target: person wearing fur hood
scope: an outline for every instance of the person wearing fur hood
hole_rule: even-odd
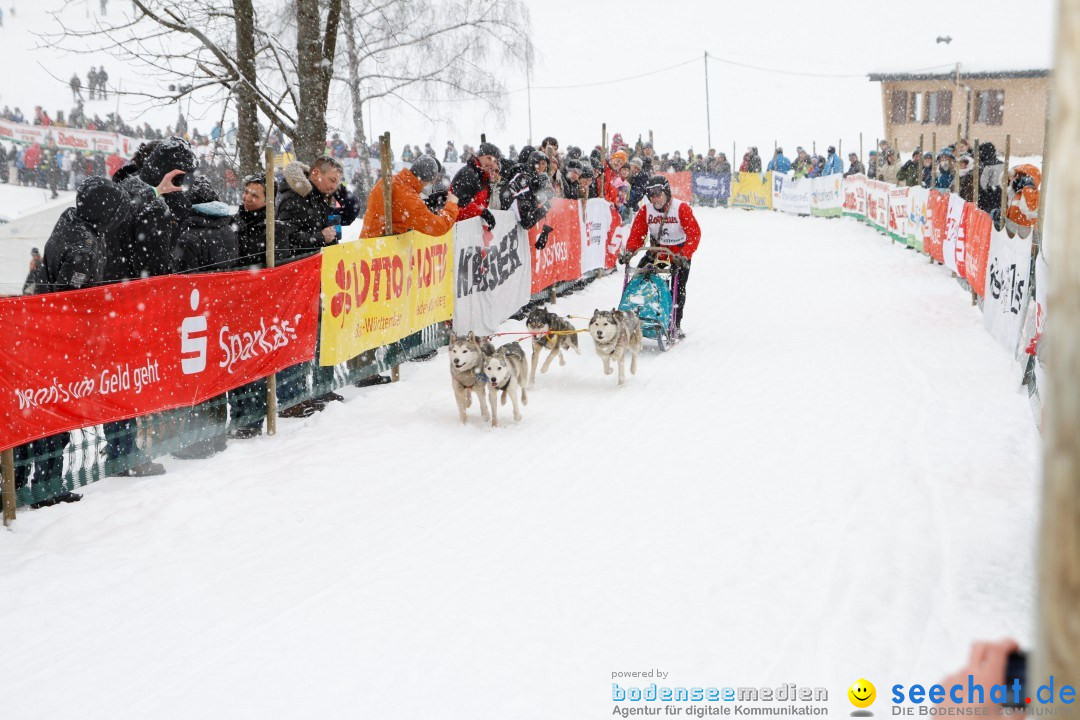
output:
[[[316,160],[311,167],[299,162],[288,163],[284,171],[284,183],[276,202],[277,227],[280,235],[278,240],[282,262],[286,262],[310,255],[324,246],[336,244],[339,239],[340,211],[335,208],[334,197],[341,184],[343,172],[340,163],[325,155]]]

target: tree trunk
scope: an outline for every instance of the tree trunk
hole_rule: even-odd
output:
[[[297,123],[296,150],[298,159],[309,163],[326,153],[326,111],[341,9],[340,0],[330,0],[324,40],[318,0],[296,0],[298,81],[299,103]]]
[[[357,50],[356,31],[353,19],[350,0],[341,0],[343,17],[345,22],[345,33],[349,72],[349,84],[354,125],[354,143],[357,149],[360,163],[360,171],[355,193],[360,198],[362,206],[366,206],[371,184],[371,175],[370,158],[366,143],[366,136],[363,121],[363,98],[361,92],[359,77],[359,55]]]
[[[237,140],[240,175],[244,176],[261,172],[261,162],[259,154],[260,137],[255,87],[256,81],[254,13],[252,0],[233,0],[236,40],[236,59],[241,78],[234,86],[237,109]]]
[[[1044,175],[1041,202],[1049,216],[1046,226],[1053,235],[1044,245],[1050,269],[1049,306],[1050,317],[1046,339],[1046,363],[1049,387],[1045,389],[1045,412],[1042,516],[1039,556],[1038,591],[1039,595],[1034,668],[1028,675],[1030,688],[1047,683],[1052,674],[1057,685],[1076,683],[1080,673],[1080,472],[1080,260],[1080,208],[1074,200],[1080,187],[1074,168],[1080,153],[1080,101],[1076,85],[1080,75],[1080,0],[1060,0],[1057,26],[1058,46],[1052,84],[1053,108],[1049,146],[1053,157],[1054,183]],[[1066,718],[1080,715],[1078,706],[1057,702],[1054,708]]]

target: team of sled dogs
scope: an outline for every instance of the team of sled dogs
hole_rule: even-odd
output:
[[[512,402],[515,420],[521,420],[520,406],[528,404],[527,388],[533,388],[541,354],[545,349],[549,351],[539,371],[546,373],[556,356],[560,365],[566,365],[563,351],[572,349],[580,355],[577,333],[571,322],[539,306],[528,313],[526,324],[532,339],[531,372],[529,361],[518,341],[507,343],[496,349],[488,338],[479,338],[472,332],[465,336],[451,334],[449,348],[450,366],[453,389],[462,423],[467,421],[466,409],[471,406],[473,393],[477,398],[483,419],[498,427],[497,407],[509,398]],[[641,322],[636,313],[614,310],[596,310],[587,326],[597,354],[602,359],[605,375],[613,373],[612,362],[618,363],[618,385],[625,384],[625,356],[630,353],[630,373],[636,374],[638,356],[643,346]]]

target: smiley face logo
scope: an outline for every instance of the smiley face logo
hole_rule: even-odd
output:
[[[866,708],[873,704],[876,698],[876,690],[873,684],[865,679],[859,679],[848,688],[848,696],[851,703],[857,708]]]

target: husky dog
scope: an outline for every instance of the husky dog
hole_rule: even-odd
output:
[[[637,357],[643,347],[643,338],[640,320],[636,313],[614,310],[608,311],[596,310],[590,321],[588,328],[595,345],[596,351],[603,361],[605,374],[609,376],[612,372],[611,361],[614,357],[618,364],[618,385],[623,385],[625,381],[624,356],[628,350],[631,354],[630,373],[636,375]]]
[[[529,311],[526,322],[529,331],[539,334],[532,335],[532,359],[529,386],[535,386],[535,378],[539,357],[543,349],[548,348],[550,352],[541,369],[541,373],[546,373],[556,354],[561,365],[566,365],[562,350],[572,348],[580,355],[580,350],[576,334],[572,334],[575,329],[570,322],[540,306]],[[553,334],[557,331],[565,334]]]
[[[504,345],[488,356],[484,364],[484,370],[489,382],[488,388],[492,427],[497,427],[497,404],[505,405],[508,394],[512,402],[515,420],[520,421],[521,417],[517,392],[520,388],[521,405],[527,405],[526,381],[528,370],[528,363],[524,352],[518,342],[512,342]],[[496,403],[497,395],[501,392],[501,403]]]
[[[487,355],[493,353],[494,349],[489,342],[477,339],[474,333],[470,332],[464,339],[452,332],[450,338],[449,351],[452,385],[459,412],[461,423],[467,423],[466,409],[471,406],[472,394],[475,393],[478,399],[483,420],[488,421],[489,415],[484,393],[485,379],[483,373],[483,365]]]

